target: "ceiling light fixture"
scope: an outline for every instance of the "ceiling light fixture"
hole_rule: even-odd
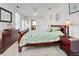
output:
[[[36,16],[38,12],[36,8],[35,7],[33,14],[35,16]]]

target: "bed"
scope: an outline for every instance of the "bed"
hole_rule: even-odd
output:
[[[60,30],[49,32],[43,32],[37,33],[39,32],[33,32],[29,31],[29,29],[19,32],[18,43],[18,51],[21,52],[23,47],[36,46],[46,46],[53,45],[55,43],[60,41],[60,36],[66,36],[66,26],[64,25],[52,25],[50,26],[54,28],[55,27],[59,27],[60,29]]]

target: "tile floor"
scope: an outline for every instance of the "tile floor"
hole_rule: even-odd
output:
[[[52,46],[40,47],[29,47],[25,48],[27,47],[23,48],[23,49],[21,53],[18,53],[17,49],[18,51],[18,46],[16,41],[12,46],[7,49],[3,54],[0,54],[0,56],[19,56],[17,55],[22,56],[66,56],[65,52],[62,50],[60,48],[58,44]]]

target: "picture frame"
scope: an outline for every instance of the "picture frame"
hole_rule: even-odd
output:
[[[71,3],[67,4],[69,5],[69,14],[73,14],[79,12],[79,3]]]
[[[57,22],[58,22],[60,18],[60,14],[58,12],[55,16]]]
[[[11,23],[12,21],[12,12],[9,11],[1,7],[0,8],[0,22],[7,22]]]

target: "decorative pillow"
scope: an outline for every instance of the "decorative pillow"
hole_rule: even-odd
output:
[[[48,32],[57,31],[57,30],[61,30],[61,28],[59,27],[50,27],[48,30]]]

